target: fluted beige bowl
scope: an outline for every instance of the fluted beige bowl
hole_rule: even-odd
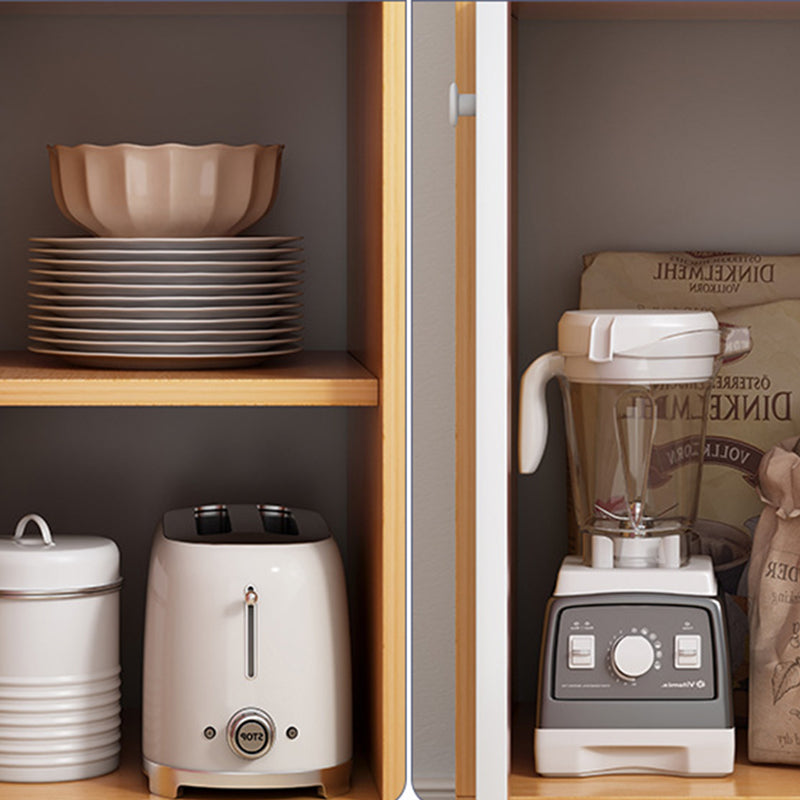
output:
[[[107,237],[190,237],[235,235],[262,218],[273,204],[277,192],[283,145],[251,145],[235,146],[216,143],[198,146],[170,143],[148,146],[123,143],[107,146],[84,144],[73,146],[48,146],[53,190],[58,207],[68,219],[92,233]]]

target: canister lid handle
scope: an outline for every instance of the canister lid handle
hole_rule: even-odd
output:
[[[52,546],[53,542],[50,529],[44,518],[37,514],[28,514],[19,520],[12,538],[21,545],[36,545],[41,543],[37,540],[24,540],[23,537],[29,522],[34,522],[37,526],[45,546]]]

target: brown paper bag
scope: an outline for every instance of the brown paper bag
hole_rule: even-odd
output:
[[[730,643],[736,720],[745,718],[749,701],[744,693],[748,678],[748,629],[745,569],[755,528],[763,506],[756,490],[758,466],[763,455],[773,444],[800,431],[800,351],[788,344],[800,339],[800,256],[773,257],[764,255],[691,253],[641,253],[607,252],[587,256],[581,286],[581,308],[706,308],[714,312],[722,326],[749,327],[753,345],[749,355],[725,362],[711,392],[698,516],[693,527],[693,543],[699,545],[699,552],[712,556],[719,585],[724,590]],[[575,535],[569,545],[572,552],[578,551]]]
[[[754,538],[748,576],[750,644],[749,723],[749,759],[758,762],[800,763],[800,457],[793,450],[800,437],[793,437],[782,442],[764,455],[759,468],[759,487],[765,507],[759,519]]]

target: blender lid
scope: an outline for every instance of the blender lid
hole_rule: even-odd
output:
[[[718,323],[713,313],[707,311],[665,310],[572,310],[564,313],[559,321],[558,332],[559,351],[566,357],[583,357],[594,363],[607,363],[618,357],[647,358],[705,358],[717,356],[721,349]]]

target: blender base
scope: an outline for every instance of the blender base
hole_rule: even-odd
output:
[[[645,568],[601,568],[586,566],[579,556],[567,556],[564,560],[558,574],[554,596],[565,596],[585,594],[602,594],[623,591],[634,592],[638,591],[697,596],[716,596],[718,589],[711,558],[704,555],[692,556],[687,566],[672,568],[655,567]]]
[[[623,729],[544,729],[536,728],[534,742],[534,752],[537,771],[542,775],[556,777],[613,774],[669,774],[679,776],[722,776],[730,774],[733,769],[735,744],[735,729],[673,729],[669,730]]]
[[[685,775],[725,775],[733,772],[735,743],[728,650],[724,607],[718,594],[711,561],[706,556],[692,556],[686,566],[677,568],[601,569],[585,565],[569,556],[561,567],[555,593],[548,603],[540,663],[539,688],[534,754],[536,770],[542,775],[571,776],[630,773]]]

